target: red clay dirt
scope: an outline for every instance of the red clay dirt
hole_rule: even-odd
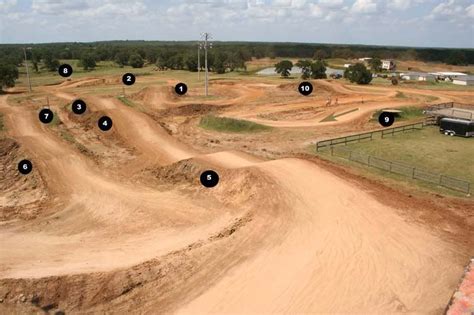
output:
[[[442,313],[462,273],[465,260],[474,247],[472,235],[462,230],[473,226],[460,217],[450,222],[453,232],[449,233],[425,220],[415,220],[410,210],[423,209],[425,217],[437,216],[422,196],[407,197],[403,192],[392,190],[389,196],[380,195],[380,185],[303,156],[270,160],[236,150],[217,151],[181,140],[180,134],[200,113],[169,115],[168,109],[196,104],[192,99],[180,99],[175,106],[165,90],[150,87],[135,99],[143,102],[144,112],[128,107],[111,97],[84,96],[91,112],[85,121],[72,119],[61,107],[54,107],[60,114],[63,126],[51,128],[40,124],[36,117],[37,109],[31,105],[13,106],[7,96],[0,96],[0,110],[5,116],[8,155],[19,156],[17,148],[28,155],[43,183],[35,202],[47,204],[47,208],[32,217],[1,221],[0,230],[0,312],[62,311],[76,313],[347,313]],[[278,101],[278,85],[244,82],[213,85],[225,100],[204,101],[225,116],[247,118],[258,121],[258,114],[317,107],[328,115],[334,108],[324,108],[324,98],[300,99],[292,103]],[[342,116],[330,129],[335,136],[356,121],[365,126],[367,115],[379,108],[410,105],[408,100],[395,100],[393,88],[357,89],[334,82],[320,81],[328,93],[339,93],[341,101],[340,112],[358,106],[360,111]],[[128,152],[128,158],[116,155],[117,167],[104,167],[111,157],[85,154],[76,145],[61,138],[60,132],[76,126],[80,132],[73,133],[87,148],[97,129],[85,127],[101,114],[110,116],[114,123],[112,133],[94,143],[96,152],[108,147],[109,141]],[[80,96],[74,93],[78,86],[102,83],[91,78],[59,86],[44,88],[44,92],[68,102]],[[277,127],[324,129],[326,125],[315,119],[285,120],[260,120]],[[199,184],[199,173],[210,168],[217,170],[221,178],[219,185],[210,191]],[[177,133],[167,131],[156,121],[161,119],[176,126]],[[24,179],[29,186],[36,177],[11,177],[12,186]],[[470,200],[451,206],[457,209],[473,206]],[[443,92],[432,92],[441,99],[451,99]],[[2,192],[2,200],[18,200]],[[284,138],[271,140],[277,148]],[[456,238],[472,237],[460,245]],[[236,93],[226,93],[230,86],[238,88]],[[220,142],[229,136],[214,135]],[[3,215],[9,210],[2,204],[0,209]],[[208,134],[194,134],[196,140]],[[13,163],[14,158],[5,158],[6,163]],[[20,203],[15,211],[24,212]],[[404,89],[413,95],[419,91]],[[359,103],[360,95],[364,95],[364,103]],[[467,98],[461,93],[455,97]]]

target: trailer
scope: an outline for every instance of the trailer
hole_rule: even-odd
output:
[[[440,128],[440,132],[450,136],[474,137],[474,121],[450,118],[442,118],[439,122]]]

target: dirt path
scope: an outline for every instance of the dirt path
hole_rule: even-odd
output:
[[[354,313],[431,312],[441,310],[449,299],[452,288],[461,271],[451,259],[456,254],[450,250],[450,245],[423,228],[406,222],[395,214],[394,210],[377,202],[374,198],[337,177],[305,161],[290,159],[258,164],[259,168],[274,177],[286,194],[286,200],[292,205],[290,219],[286,222],[288,229],[281,241],[261,249],[257,255],[229,272],[225,278],[179,311],[184,314],[193,312],[202,313]]]

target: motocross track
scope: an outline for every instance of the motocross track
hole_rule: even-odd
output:
[[[109,115],[115,123],[110,137],[126,148],[133,148],[133,160],[117,162],[117,167],[107,169],[37,120],[37,107],[12,105],[8,96],[0,96],[0,111],[4,117],[8,137],[17,142],[34,163],[34,176],[40,176],[48,199],[44,211],[31,220],[16,218],[3,221],[0,226],[0,293],[2,313],[63,310],[67,313],[154,313],[158,312],[195,313],[441,313],[447,304],[463,270],[466,247],[472,249],[473,242],[460,246],[434,228],[402,215],[396,205],[384,202],[369,188],[315,163],[299,158],[287,158],[269,161],[237,150],[214,152],[192,148],[171,135],[148,114],[126,106],[111,97],[85,96],[90,112]],[[244,117],[259,121],[257,114],[323,106],[324,98],[305,99],[289,103],[276,101],[257,106],[249,104],[250,100],[262,101],[272,94],[277,98],[282,89],[272,84],[217,84],[213,87],[227,99],[207,101],[205,105],[221,107],[225,116]],[[405,100],[394,100],[393,89],[353,90],[339,84],[322,81],[321,86],[340,96],[340,113],[357,106],[360,110],[345,115],[331,125],[345,125],[360,120],[376,109],[414,104]],[[193,102],[170,96],[166,88],[148,88],[136,97],[148,108],[165,110],[185,107]],[[43,92],[68,102],[78,97],[77,88],[108,81],[89,78],[85,80],[44,88]],[[260,120],[277,127],[323,127],[319,118],[335,111],[333,107],[325,109],[310,120]],[[222,180],[215,189],[206,189],[199,184],[199,173],[210,168],[217,170]],[[53,105],[67,128],[74,124],[59,106]],[[440,100],[449,100],[449,96],[441,92],[436,95]],[[358,104],[359,96],[364,94],[364,104]],[[406,93],[417,94],[416,90],[404,89]],[[227,92],[230,86],[237,86],[234,92]],[[468,96],[453,93],[461,99]]]

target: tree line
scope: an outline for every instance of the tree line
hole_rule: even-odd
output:
[[[185,70],[198,71],[197,54],[197,42],[120,41],[111,41],[107,42],[79,43],[56,43],[23,45],[17,44],[0,44],[0,75],[2,87],[11,85],[11,79],[18,76],[14,68],[22,64],[24,57],[24,47],[30,47],[26,52],[27,58],[34,71],[56,71],[61,60],[78,59],[81,67],[88,71],[94,69],[99,61],[112,61],[120,67],[127,66],[139,68],[147,64],[155,65],[159,70]],[[237,70],[246,70],[245,63],[253,58],[270,58],[281,57],[321,60],[329,58],[342,58],[346,59],[366,57],[372,57],[376,60],[387,59],[415,60],[444,62],[457,65],[474,64],[474,49],[420,48],[320,44],[241,42],[216,42],[213,49],[209,50],[208,66],[209,70],[218,73]],[[313,73],[321,72],[321,64],[314,61],[312,65],[302,64],[308,77],[314,77]],[[202,61],[201,69],[205,68]]]

